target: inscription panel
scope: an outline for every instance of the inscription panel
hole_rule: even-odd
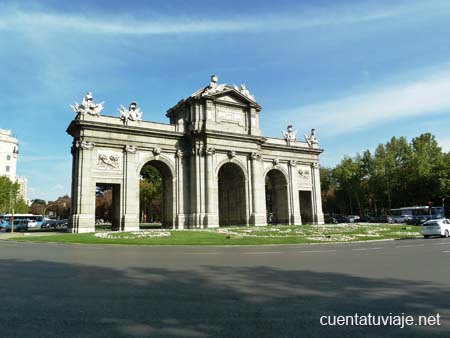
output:
[[[230,107],[219,105],[217,107],[217,116],[218,122],[225,122],[239,124],[243,124],[244,120],[244,112],[242,108]]]

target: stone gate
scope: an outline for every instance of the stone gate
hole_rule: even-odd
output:
[[[164,226],[178,229],[191,228],[209,228],[227,225],[265,225],[269,222],[286,224],[323,223],[320,187],[319,156],[322,151],[318,146],[313,129],[303,142],[296,139],[296,134],[290,125],[280,139],[264,137],[259,127],[259,116],[261,108],[243,84],[239,87],[218,84],[216,76],[212,76],[210,84],[198,90],[187,98],[180,101],[165,113],[171,123],[165,124],[143,121],[142,114],[134,101],[128,108],[120,107],[120,117],[99,115],[104,105],[94,103],[91,92],[87,94],[81,103],[71,106],[77,114],[66,131],[73,137],[72,156],[72,214],[69,224],[69,231],[78,233],[95,231],[95,209],[96,187],[103,185],[112,186],[114,216],[112,220],[114,228],[126,231],[139,230],[139,183],[141,170],[148,162],[160,172],[163,182],[162,222]]]

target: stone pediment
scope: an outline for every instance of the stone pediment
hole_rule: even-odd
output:
[[[227,87],[227,89],[221,92],[216,93],[209,95],[207,95],[219,101],[223,101],[228,103],[244,105],[248,105],[249,104],[253,106],[259,106],[254,99],[253,99],[242,94],[238,91],[233,88],[228,89]]]

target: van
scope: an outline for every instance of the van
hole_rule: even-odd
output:
[[[16,231],[27,231],[28,229],[28,223],[29,221],[24,219],[20,219],[18,220],[14,220],[13,223],[13,230]],[[7,223],[5,227],[5,231],[11,231],[11,224],[9,223]]]

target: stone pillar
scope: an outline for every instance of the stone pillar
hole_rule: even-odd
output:
[[[297,168],[297,164],[295,160],[290,160],[288,164],[289,182],[290,188],[290,201],[291,205],[290,212],[290,224],[295,225],[301,225],[302,223],[301,219],[300,206],[299,196]]]
[[[189,222],[192,228],[199,228],[203,227],[204,222],[205,210],[205,201],[204,180],[202,180],[204,177],[204,167],[202,154],[202,150],[199,145],[192,148],[192,154],[190,158],[190,209]]]
[[[218,188],[216,183],[214,179],[214,168],[215,148],[207,148],[205,151],[205,173],[206,185],[205,183],[206,191],[206,216],[205,227],[210,228],[219,227],[218,208]]]
[[[320,174],[319,163],[315,162],[311,168],[312,176],[312,183],[313,185],[312,190],[313,210],[314,214],[313,216],[315,224],[324,224],[324,218],[322,208],[321,191],[320,178]]]
[[[78,233],[95,232],[95,184],[91,178],[91,174],[94,168],[95,163],[94,147],[94,143],[83,140],[76,140],[72,149],[73,157],[73,166],[72,171],[73,175],[72,180],[72,214],[69,221],[68,232]]]
[[[252,211],[250,219],[250,224],[256,226],[262,226],[267,224],[266,208],[265,201],[265,184],[262,169],[261,157],[259,152],[254,152],[250,154],[251,164],[251,171],[252,207],[251,209]]]
[[[184,172],[185,168],[184,164],[185,158],[183,152],[178,148],[175,154],[176,172],[177,179],[176,183],[176,195],[177,199],[176,200],[177,204],[176,211],[175,227],[179,229],[183,229],[187,227],[187,222],[185,212],[185,204],[184,197],[185,199]],[[186,182],[187,185],[190,182]]]
[[[126,146],[124,150],[123,182],[122,187],[123,194],[121,194],[123,199],[122,203],[123,207],[122,225],[121,230],[126,231],[139,231],[139,175],[137,172],[137,148],[133,146]]]

